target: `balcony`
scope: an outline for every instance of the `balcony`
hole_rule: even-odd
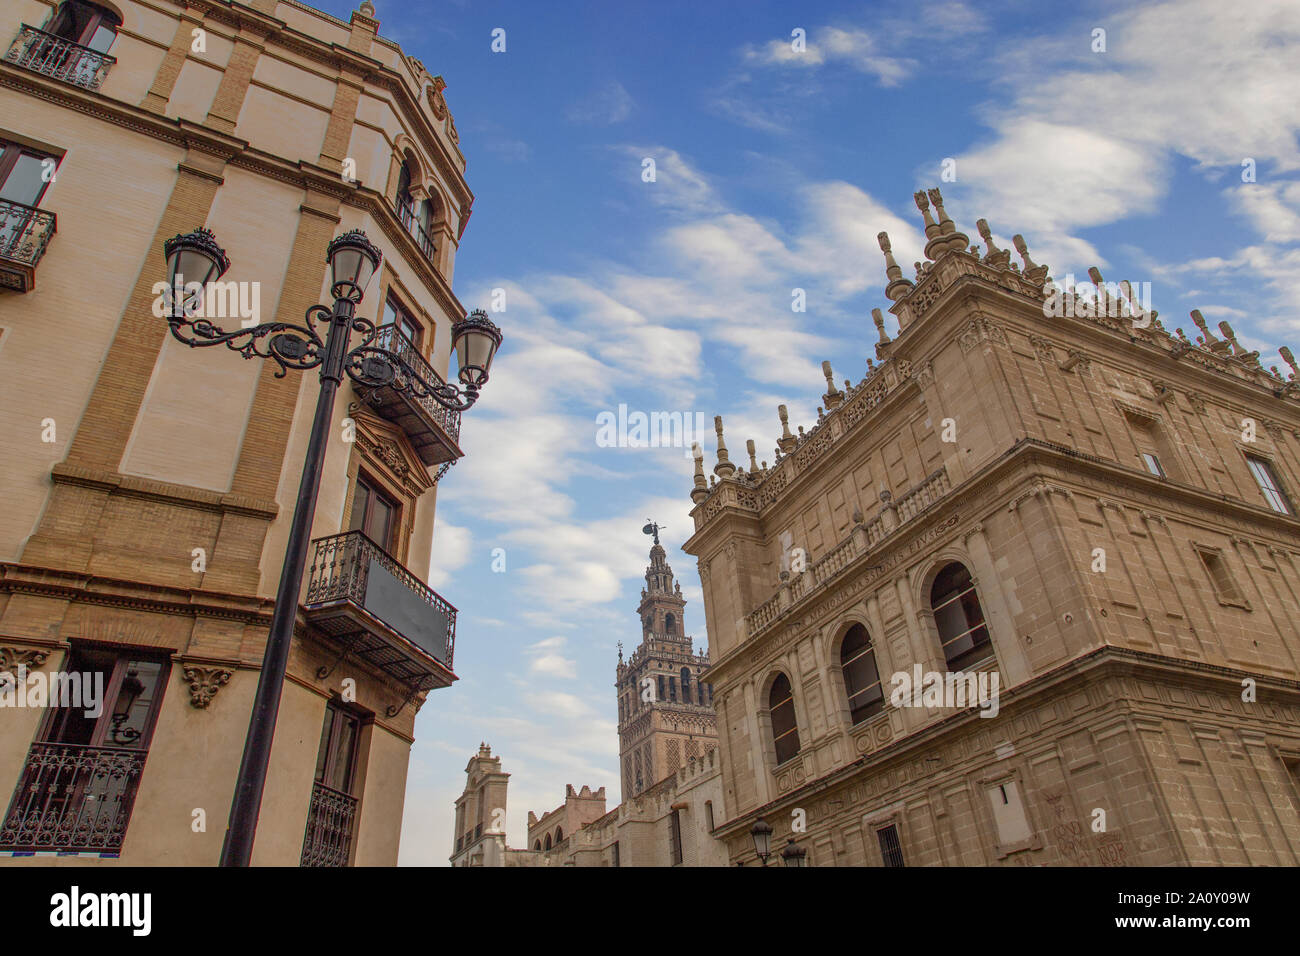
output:
[[[21,293],[31,291],[35,285],[35,271],[49,241],[56,231],[56,217],[54,213],[12,201],[0,200],[0,288],[13,289]]]
[[[395,213],[403,226],[416,242],[430,263],[436,263],[435,254],[436,249],[432,239],[425,230],[412,207],[399,200],[395,204]]]
[[[25,852],[38,851],[75,851],[109,853],[120,853],[147,753],[135,748],[37,742],[32,745],[22,774],[0,831],[0,850]]]
[[[355,386],[358,392],[381,416],[400,427],[425,466],[433,466],[451,462],[464,456],[458,445],[461,417],[459,412],[447,410],[431,398],[421,398],[412,393],[408,377],[413,373],[432,385],[445,384],[444,380],[426,361],[415,344],[394,324],[379,326],[373,346],[394,354],[396,374],[392,382],[381,387]]]
[[[317,782],[313,787],[300,863],[303,867],[343,867],[348,865],[352,838],[356,819],[357,798]]]
[[[4,61],[36,73],[92,91],[98,90],[112,65],[116,62],[116,58],[24,24],[5,56]]]
[[[457,610],[358,530],[316,540],[303,603],[307,620],[316,628],[345,645],[347,654],[373,665],[409,687],[421,690],[449,686],[455,678],[452,668]]]

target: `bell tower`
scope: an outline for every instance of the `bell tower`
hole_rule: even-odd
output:
[[[619,712],[620,757],[623,801],[637,795],[688,763],[692,757],[700,757],[718,744],[711,686],[700,681],[699,674],[710,665],[707,651],[695,654],[692,639],[684,633],[684,600],[659,539],[660,526],[650,521],[642,531],[654,537],[638,610],[642,628],[642,641],[625,663],[620,645],[616,677]]]

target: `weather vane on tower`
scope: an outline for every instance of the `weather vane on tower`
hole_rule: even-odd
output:
[[[659,525],[648,518],[647,523],[642,530],[644,534],[653,535],[654,545],[660,545],[659,535],[659,531],[664,530],[664,526]]]

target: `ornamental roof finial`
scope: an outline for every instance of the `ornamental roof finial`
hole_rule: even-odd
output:
[[[715,429],[717,436],[717,461],[713,469],[714,474],[721,478],[727,478],[733,475],[736,469],[734,463],[730,462],[724,439],[722,417],[718,414],[715,418]]]

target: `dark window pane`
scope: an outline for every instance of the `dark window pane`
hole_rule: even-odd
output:
[[[885,867],[904,867],[904,862],[901,847],[896,827],[891,825],[877,831],[877,835]]]
[[[777,763],[781,764],[798,754],[800,748],[797,727],[795,708],[789,679],[782,674],[777,677],[772,686],[769,696],[770,716],[775,747]]]
[[[37,205],[47,185],[44,172],[46,166],[42,155],[24,150],[17,157],[12,168],[0,189],[0,199],[32,206]]]

